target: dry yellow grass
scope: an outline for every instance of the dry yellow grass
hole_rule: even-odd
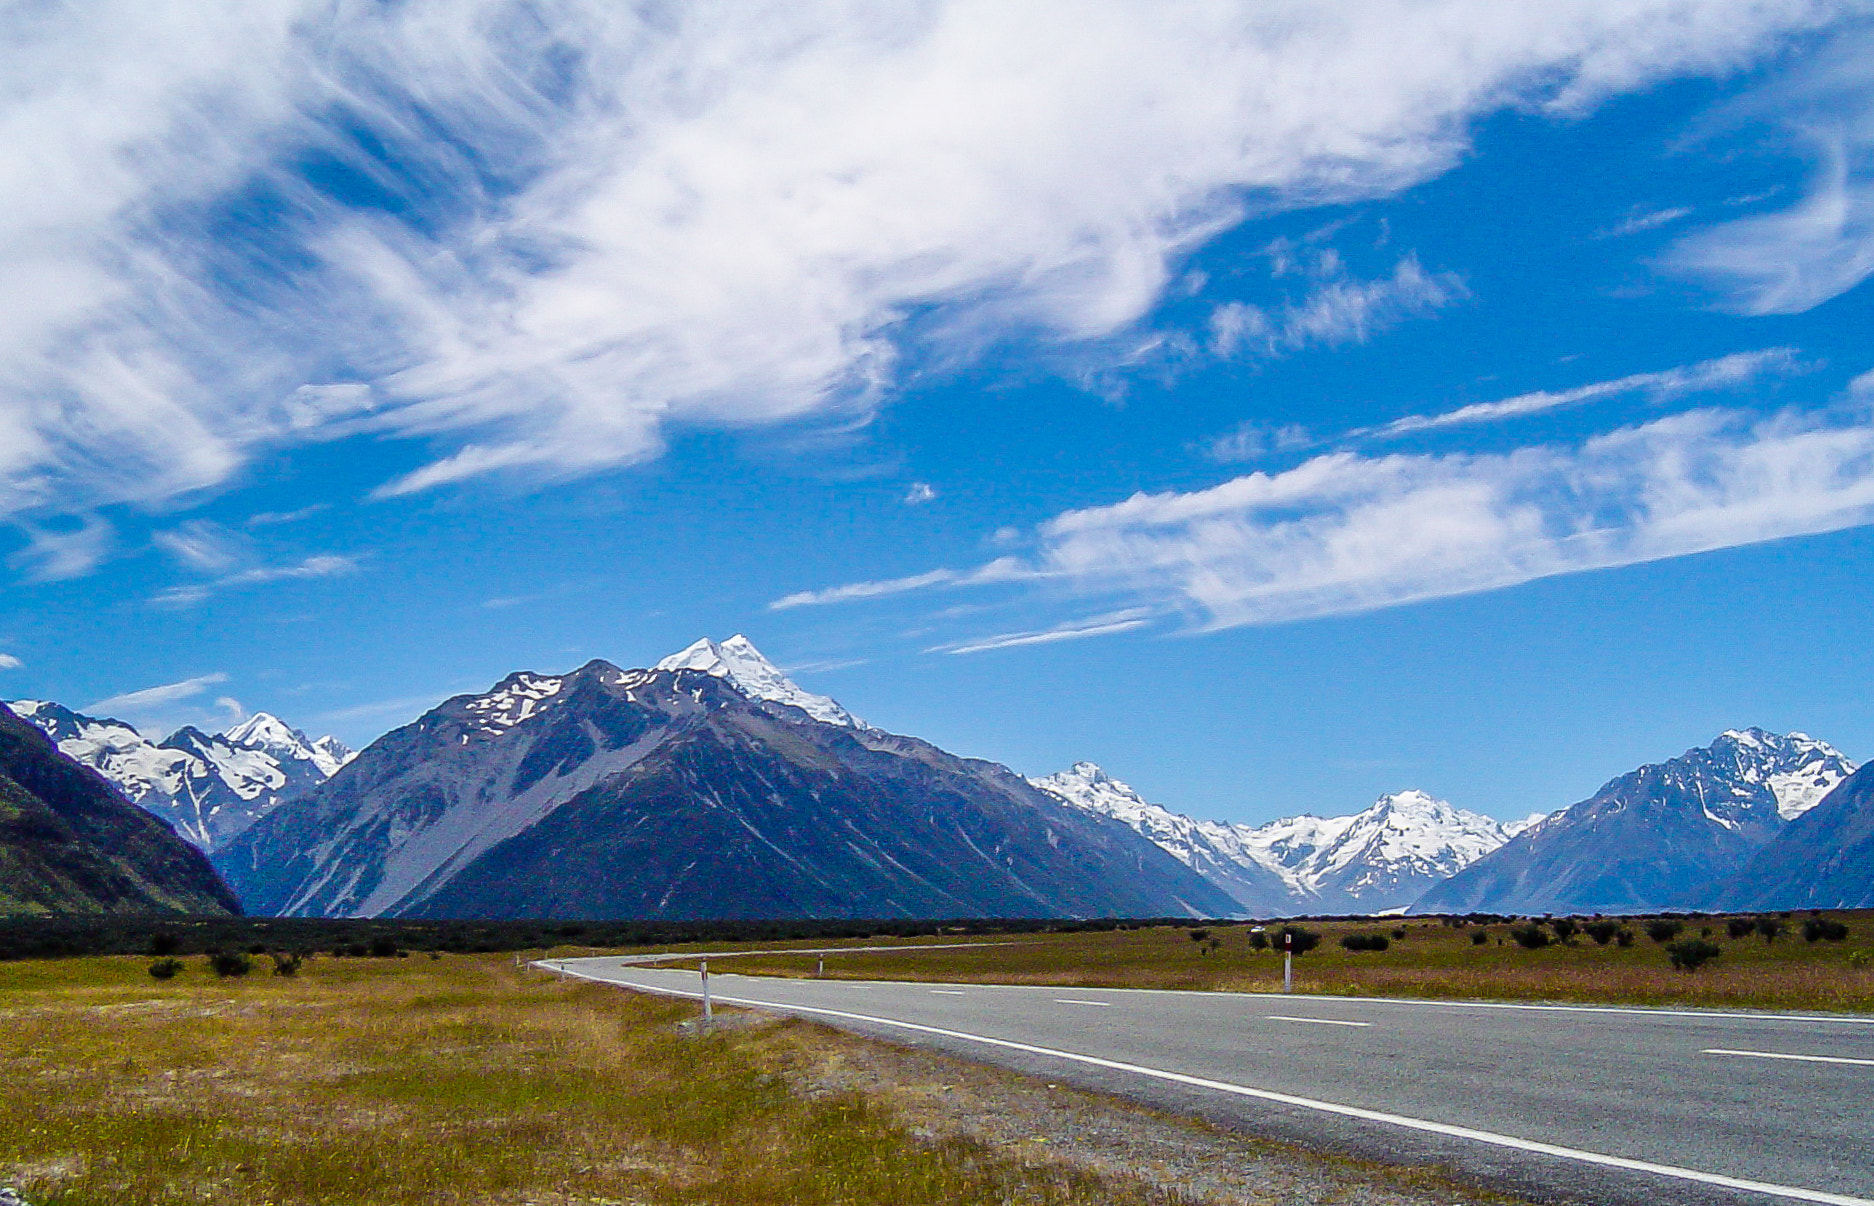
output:
[[[1626,923],[1635,936],[1632,946],[1598,945],[1586,936],[1538,950],[1524,950],[1508,938],[1508,924],[1456,929],[1421,919],[1298,924],[1322,934],[1321,947],[1295,959],[1295,991],[1330,994],[1853,1011],[1874,1011],[1874,913],[1825,913],[1849,926],[1847,941],[1806,943],[1796,931],[1806,913],[1789,920],[1789,931],[1770,944],[1755,935],[1730,940],[1721,919],[1687,920],[1684,937],[1698,937],[1705,928],[1724,953],[1694,973],[1673,969],[1661,945],[1644,936],[1644,923]],[[1051,984],[1069,986],[1241,991],[1280,991],[1281,955],[1251,948],[1248,925],[1203,926],[1221,945],[1192,943],[1186,927],[1017,936],[998,946],[900,953],[840,954],[826,958],[828,977]],[[812,956],[741,957],[719,969],[790,976],[814,974]],[[1351,952],[1338,946],[1339,937],[1352,933],[1389,935],[1404,930],[1387,951]],[[1473,945],[1472,934],[1488,933],[1486,945]]]
[[[525,1203],[1149,1203],[1169,1200],[1143,1186],[1010,1160],[975,1143],[919,1144],[856,1094],[804,1101],[768,1068],[803,1040],[776,1026],[691,1037],[679,1030],[691,1007],[528,975],[495,956],[394,960],[315,960],[295,978],[213,979],[195,958],[179,979],[160,985],[146,975],[147,959],[101,958],[0,966],[0,1183],[16,1183],[37,1206],[156,1204]]]

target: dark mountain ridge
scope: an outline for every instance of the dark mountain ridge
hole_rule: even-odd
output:
[[[1069,809],[1004,767],[952,755],[917,739],[815,718],[801,708],[751,695],[734,678],[692,669],[626,671],[596,660],[567,675],[513,674],[485,695],[456,697],[370,746],[325,784],[275,810],[216,857],[253,912],[329,916],[675,918],[1224,915],[1232,900],[1121,823]]]

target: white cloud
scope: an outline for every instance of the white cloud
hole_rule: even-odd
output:
[[[1136,608],[1087,618],[1036,631],[1005,633],[932,648],[929,652],[941,652],[956,655],[1103,636],[1140,628],[1151,622],[1153,615],[1150,609]]]
[[[222,576],[209,582],[183,585],[166,589],[151,598],[151,602],[160,606],[185,607],[202,602],[220,590],[287,581],[324,578],[347,575],[358,571],[357,562],[349,557],[327,554],[308,556],[292,564],[255,567]]]
[[[1540,446],[1494,455],[1323,455],[1281,474],[1253,473],[1201,491],[1140,494],[1115,505],[1066,512],[1040,527],[1034,556],[1019,565],[1001,561],[1000,580],[1023,578],[1073,597],[1120,600],[1141,613],[1182,614],[1211,629],[1337,615],[1507,587],[1545,577],[1667,558],[1874,523],[1874,424],[1792,412],[1754,421],[1737,412],[1687,412],[1566,446]],[[960,584],[967,576],[946,570],[943,583]],[[858,598],[833,589],[819,599]]]
[[[1306,428],[1296,424],[1273,426],[1250,420],[1240,424],[1233,430],[1210,441],[1203,450],[1210,459],[1223,463],[1253,461],[1275,452],[1291,451],[1309,446],[1314,440]]]
[[[863,581],[817,591],[800,591],[768,603],[769,610],[784,610],[800,606],[823,605],[902,594],[938,587],[960,585],[980,585],[1013,580],[1027,575],[1012,558],[1000,558],[971,571],[941,569],[894,579]]]
[[[229,675],[219,672],[111,696],[86,705],[81,711],[92,714],[120,711],[132,716],[153,711],[181,701],[194,698],[206,692],[208,688],[228,681]]]
[[[1682,237],[1661,261],[1666,269],[1700,280],[1721,293],[1728,308],[1751,315],[1801,313],[1854,288],[1874,272],[1874,75],[1867,66],[1874,57],[1874,32],[1864,29],[1838,38],[1830,50],[1792,78],[1772,86],[1735,110],[1737,118],[1767,119],[1790,128],[1813,149],[1818,165],[1804,198],[1779,212],[1747,216]]]
[[[1338,274],[1314,287],[1302,300],[1286,303],[1275,313],[1250,303],[1234,302],[1217,307],[1210,319],[1211,350],[1219,356],[1250,354],[1269,357],[1315,345],[1332,346],[1365,342],[1376,333],[1411,317],[1426,315],[1469,296],[1464,283],[1452,273],[1426,273],[1413,256],[1399,260],[1391,277],[1374,280],[1355,280]]]
[[[1377,427],[1359,429],[1348,434],[1350,438],[1386,438],[1429,430],[1502,421],[1558,409],[1588,401],[1630,393],[1644,393],[1659,402],[1691,393],[1741,387],[1769,374],[1791,374],[1804,368],[1794,348],[1772,348],[1733,354],[1667,370],[1641,373],[1560,391],[1536,391],[1501,400],[1468,405],[1434,415],[1407,416]]]
[[[204,571],[226,570],[239,559],[239,552],[227,534],[216,525],[207,521],[195,520],[170,530],[152,534],[152,542],[188,568]]]
[[[1636,213],[1612,227],[1598,233],[1598,238],[1617,238],[1661,228],[1691,215],[1694,211],[1689,207],[1671,207],[1652,211]]]
[[[9,670],[22,668],[24,664],[22,660],[16,656],[0,652],[0,670]]]
[[[656,456],[671,424],[752,425],[813,416],[863,417],[882,400],[907,356],[967,353],[1016,332],[1067,342],[1115,335],[1152,307],[1184,251],[1237,220],[1247,198],[1264,211],[1384,196],[1444,171],[1465,152],[1472,118],[1511,105],[1568,114],[1670,74],[1729,70],[1836,11],[1808,0],[1595,0],[1541,5],[1383,0],[1157,7],[1123,3],[713,4],[638,7],[596,0],[417,0],[395,5],[330,5],[312,0],[103,0],[83,7],[41,7],[0,33],[0,263],[13,301],[0,303],[0,512],[165,497],[226,479],[257,448],[364,430],[433,441],[438,459],[383,490],[404,493],[502,469],[571,474]],[[1308,342],[1358,339],[1379,314],[1351,283],[1280,319]]]
[[[931,502],[938,496],[934,488],[927,483],[921,482],[915,482],[911,486],[901,501],[906,505],[916,506]]]
[[[11,555],[8,562],[32,581],[59,581],[87,575],[110,554],[116,533],[108,522],[94,516],[84,516],[78,528],[72,530],[44,529],[28,525],[21,525],[30,540],[27,546]]]

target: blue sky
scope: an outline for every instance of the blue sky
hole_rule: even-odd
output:
[[[514,670],[646,664],[700,636],[744,632],[800,681],[880,725],[1037,774],[1089,757],[1174,808],[1230,820],[1349,810],[1408,786],[1505,818],[1572,803],[1615,774],[1745,724],[1812,732],[1857,758],[1874,755],[1869,640],[1874,529],[1874,9],[1853,3],[1693,3],[622,5],[479,3],[42,6],[0,19],[0,119],[0,513],[0,694],[98,706],[155,731],[264,709],[357,743]]]

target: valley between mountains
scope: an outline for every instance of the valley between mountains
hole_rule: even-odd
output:
[[[1140,916],[1255,917],[1402,912],[1569,913],[1874,905],[1874,787],[1855,763],[1820,739],[1751,728],[1723,732],[1707,746],[1619,775],[1588,800],[1509,824],[1408,788],[1345,816],[1293,816],[1258,826],[1199,820],[1148,801],[1091,761],[1036,779],[868,725],[833,700],[801,689],[742,637],[700,641],[645,670],[595,660],[567,674],[514,673],[484,694],[456,696],[356,753],[329,737],[315,739],[264,712],[216,735],[186,728],[154,742],[128,724],[38,700],[12,701],[10,721],[44,739],[34,757],[55,760],[131,813],[161,819],[194,859],[206,855],[247,913],[290,916],[693,919],[771,917],[879,918]],[[121,910],[127,898],[95,899],[75,889],[0,896],[5,912]]]

